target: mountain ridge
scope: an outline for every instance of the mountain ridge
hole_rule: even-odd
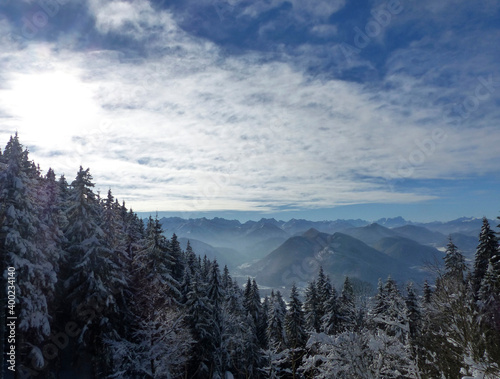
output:
[[[249,267],[275,250],[292,237],[301,237],[295,240],[299,244],[300,238],[320,236],[324,248],[335,233],[342,233],[358,239],[369,247],[385,254],[402,257],[410,251],[423,251],[429,257],[433,255],[439,256],[437,250],[443,252],[448,242],[448,235],[452,236],[453,240],[469,261],[473,258],[483,219],[464,217],[446,222],[415,223],[400,217],[380,219],[374,223],[359,219],[313,221],[302,219],[292,219],[288,221],[278,220],[274,218],[262,218],[257,221],[250,220],[243,223],[238,220],[229,220],[219,217],[209,219],[204,217],[187,219],[176,217],[160,219],[166,236],[175,234],[184,240],[200,241],[201,256],[205,250],[210,256],[216,256],[221,265],[227,265],[233,270],[242,265]],[[406,263],[415,265],[411,258]],[[494,228],[497,222],[489,220]],[[410,239],[414,242],[402,240],[402,238]]]

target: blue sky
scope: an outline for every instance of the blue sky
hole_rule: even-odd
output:
[[[211,215],[231,214],[254,219],[271,215],[284,219],[298,217],[313,219],[403,217],[417,221],[446,220],[462,216],[495,217],[499,214],[500,102],[500,5],[498,1],[424,0],[356,1],[200,0],[194,1],[0,0],[0,137],[5,142],[16,131],[42,169],[52,168],[72,179],[80,165],[91,168],[97,187],[106,192],[108,188],[136,211],[170,211]]]

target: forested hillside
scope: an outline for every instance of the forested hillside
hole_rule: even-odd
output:
[[[220,268],[217,261],[199,257],[189,244],[183,250],[176,235],[166,238],[158,219],[151,218],[145,223],[131,210],[114,198],[111,189],[104,197],[95,192],[90,170],[80,167],[74,179],[59,177],[50,169],[45,173],[32,161],[16,134],[0,153],[0,197],[2,296],[2,376],[23,378],[197,378],[491,378],[500,378],[500,257],[498,239],[485,218],[473,264],[469,268],[463,255],[450,238],[444,257],[444,269],[436,271],[437,280],[418,288],[411,283],[400,289],[392,278],[380,278],[376,296],[369,298],[356,293],[349,277],[337,289],[322,269],[302,294],[294,284],[290,292],[282,293],[277,288],[262,300],[257,282],[249,278],[244,285],[233,280],[227,267]]]

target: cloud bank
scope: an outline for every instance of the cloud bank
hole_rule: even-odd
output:
[[[490,23],[483,8],[461,5],[401,2],[401,8],[365,47],[355,45],[357,29],[363,32],[381,9],[388,10],[387,2],[373,5],[357,15],[344,1],[200,2],[199,8],[211,10],[203,19],[190,2],[168,8],[165,3],[91,0],[82,4],[55,1],[51,13],[35,1],[20,6],[7,3],[6,17],[0,19],[1,46],[0,51],[0,136],[5,142],[16,129],[33,157],[45,170],[50,167],[72,179],[79,165],[90,168],[101,191],[109,189],[138,211],[163,210],[262,210],[316,208],[365,203],[409,203],[433,199],[440,195],[432,186],[418,186],[418,182],[498,174],[500,76],[494,44],[500,28]],[[457,28],[467,12],[477,18],[469,27]],[[403,28],[410,29],[400,42],[393,36]],[[486,2],[493,12],[499,12],[495,3]],[[345,46],[355,48],[346,56]],[[46,23],[37,16],[45,12]]]

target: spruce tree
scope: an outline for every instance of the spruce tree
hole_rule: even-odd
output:
[[[72,319],[83,323],[83,327],[79,342],[80,353],[87,352],[92,358],[94,375],[103,375],[107,365],[104,361],[107,356],[104,340],[114,327],[109,320],[117,316],[116,297],[123,284],[119,268],[114,259],[112,250],[106,245],[105,234],[99,224],[102,213],[98,199],[92,190],[93,184],[89,169],[84,170],[81,166],[79,171],[71,186],[67,216],[68,220],[68,226],[65,232],[68,244],[70,271],[66,282],[67,296],[70,301]]]
[[[383,283],[380,277],[378,281],[377,293],[373,300],[373,305],[371,311],[371,321],[373,328],[380,328],[384,326],[380,321],[380,319],[385,313],[388,307],[387,302],[386,295]]]
[[[485,340],[487,353],[491,358],[493,362],[500,362],[500,273],[495,267],[491,259],[487,270],[481,283],[478,298],[478,311],[482,334]]]
[[[211,335],[213,340],[212,344],[214,348],[212,360],[213,368],[212,370],[216,375],[221,376],[225,371],[225,361],[224,359],[226,354],[223,350],[223,325],[224,321],[223,316],[223,300],[225,296],[225,293],[222,287],[220,272],[218,263],[215,259],[212,264],[211,275],[208,285],[207,296],[212,308],[212,313],[211,317],[212,321],[212,328]]]
[[[304,353],[304,349],[307,341],[307,333],[305,329],[305,322],[304,313],[302,307],[302,303],[299,298],[297,287],[293,283],[290,294],[290,300],[285,318],[285,324],[286,338],[289,351],[289,360],[293,378],[296,378],[297,374],[297,370],[300,365]]]
[[[378,292],[374,300],[374,304],[371,311],[371,323],[374,328],[382,331],[391,337],[396,337],[400,342],[405,343],[408,331],[407,308],[394,280],[389,276],[384,285],[379,280]]]
[[[340,323],[339,306],[338,297],[336,289],[332,286],[329,297],[324,307],[324,311],[325,313],[322,319],[322,329],[326,334],[331,335],[336,335],[339,331],[339,321]]]
[[[186,307],[187,311],[186,320],[195,341],[191,353],[191,359],[188,368],[188,377],[201,379],[211,377],[213,370],[213,364],[212,359],[214,350],[217,346],[214,346],[213,325],[213,318],[212,320],[213,311],[212,306],[201,283],[194,279],[192,283],[190,292],[188,293]]]
[[[414,345],[420,336],[421,322],[421,312],[417,296],[413,287],[413,283],[410,282],[407,286],[407,294],[405,302],[406,304],[406,310],[409,329],[408,331],[410,340]]]
[[[479,237],[479,242],[476,251],[474,264],[473,277],[472,275],[474,294],[478,295],[481,283],[487,271],[490,260],[497,255],[499,246],[498,241],[494,233],[491,229],[488,221],[485,216],[483,219],[483,223]]]
[[[354,290],[348,277],[346,277],[344,282],[343,287],[339,301],[339,331],[352,331],[356,328],[357,320],[356,307],[355,305]]]
[[[57,279],[57,261],[60,250],[58,244],[60,235],[54,223],[52,231],[46,228],[41,220],[45,217],[44,212],[48,210],[47,198],[40,198],[42,182],[39,171],[29,159],[28,150],[23,148],[16,133],[7,144],[2,156],[3,164],[0,173],[0,216],[1,224],[0,243],[2,247],[2,279],[3,289],[7,288],[5,280],[9,277],[9,266],[15,269],[15,282],[17,322],[17,340],[18,366],[27,371],[43,369],[47,364],[41,350],[41,343],[51,334],[51,325],[50,304],[53,298]],[[45,246],[51,249],[46,254],[44,250]],[[41,236],[47,236],[47,241],[42,240]]]
[[[175,280],[179,282],[182,281],[182,277],[184,269],[185,264],[183,261],[183,256],[179,241],[176,234],[174,233],[170,241],[170,253],[172,261],[172,275]]]
[[[270,303],[269,296],[266,295],[262,303],[262,307],[259,325],[258,327],[259,333],[259,340],[261,349],[265,350],[269,348],[269,342],[267,337],[268,321],[268,317],[270,309]]]
[[[132,251],[130,251],[130,236],[128,232],[130,225],[128,225],[128,213],[124,205],[120,205],[113,195],[111,189],[109,189],[106,197],[102,202],[101,222],[100,226],[103,232],[103,239],[105,246],[110,250],[110,259],[116,268],[115,282],[113,286],[113,295],[115,303],[115,310],[109,316],[109,320],[110,326],[106,332],[105,339],[111,350],[115,348],[117,343],[129,342],[131,340],[132,328],[134,321],[133,309],[134,303],[132,296],[131,283],[134,281],[132,267]],[[110,362],[111,369],[114,373],[117,369],[114,362]]]
[[[320,320],[321,320],[325,313],[325,309],[324,309],[329,298],[331,293],[332,287],[330,280],[328,276],[324,274],[323,268],[324,267],[320,266],[316,283],[316,291],[318,299],[318,316]]]
[[[236,282],[234,281],[227,287],[224,305],[224,310],[225,320],[224,318],[223,341],[224,345],[223,349],[226,353],[227,368],[229,372],[244,374],[246,365],[245,360],[246,339],[249,332],[247,325],[246,326],[247,314],[243,304],[243,295],[241,290]]]
[[[464,257],[450,238],[446,250],[444,259],[445,269],[444,275],[436,281],[438,289],[443,286],[447,286],[447,291],[451,293],[464,293],[465,278],[467,274],[467,268]]]
[[[142,300],[143,305],[139,305],[139,309],[143,308],[145,310],[158,309],[164,306],[177,304],[180,298],[179,283],[172,277],[172,260],[169,254],[168,242],[163,234],[162,228],[157,217],[154,219],[150,216],[146,230],[146,234],[140,250],[135,253],[133,262],[134,268],[137,297]]]
[[[272,292],[269,308],[267,328],[267,338],[269,343],[269,347],[275,352],[280,352],[284,350],[286,346],[285,320],[286,306],[279,291],[275,292],[277,293]]]
[[[313,332],[319,332],[321,327],[321,314],[320,310],[319,297],[317,293],[317,288],[316,283],[317,282],[313,281],[308,284],[305,293],[304,310],[305,314],[306,330]]]
[[[232,279],[228,268],[226,264],[223,269],[222,278],[222,286],[225,291],[230,290],[232,286]]]
[[[265,348],[266,344],[266,336],[265,323],[263,319],[265,316],[263,313],[259,290],[255,279],[251,280],[248,277],[247,283],[244,290],[244,305],[246,312],[252,316],[257,333],[257,338],[259,342],[259,347]]]
[[[250,313],[247,313],[245,322],[246,326],[246,331],[244,335],[244,355],[243,359],[244,369],[244,378],[258,378],[262,367],[263,359],[261,351],[260,344],[258,337],[258,331],[254,319]]]
[[[474,370],[481,365],[489,365],[491,361],[485,351],[484,337],[482,335],[481,326],[478,322],[478,317],[473,280],[469,280],[463,255],[459,252],[455,245],[450,241],[447,247],[445,259],[445,273],[437,280],[436,289],[432,295],[430,304],[426,306],[425,322],[423,326],[422,344],[426,353],[419,361],[424,362],[432,362],[433,365],[424,364],[424,369],[427,375],[450,377],[460,377],[460,367],[464,368],[461,373],[467,373],[470,369]],[[439,360],[435,355],[439,351]]]
[[[423,302],[426,306],[430,304],[432,296],[432,289],[429,284],[427,280],[424,281],[423,290]]]
[[[185,263],[186,267],[189,271],[192,277],[197,272],[200,276],[201,268],[199,261],[199,257],[197,257],[192,248],[189,240],[188,240],[183,260]]]
[[[384,313],[384,320],[386,324],[384,328],[388,335],[397,337],[402,342],[406,341],[408,330],[408,324],[405,303],[394,280],[389,276],[384,286],[384,291],[386,294],[387,307]]]

